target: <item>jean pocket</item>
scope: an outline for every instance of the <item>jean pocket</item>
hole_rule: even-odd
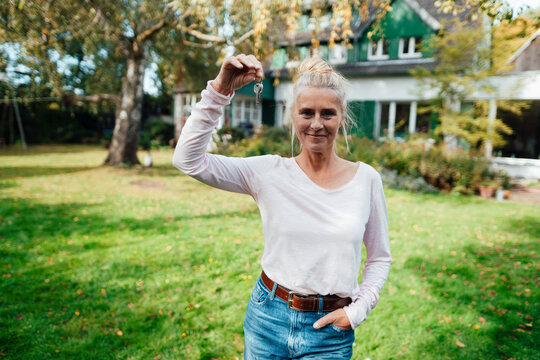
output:
[[[352,331],[352,328],[350,328],[346,329],[342,328],[335,326],[333,323],[328,325],[334,330],[341,333],[346,332]]]
[[[255,285],[251,295],[250,300],[254,305],[258,305],[259,306],[264,304],[268,299],[270,294],[270,290],[263,284],[260,278],[259,278]]]

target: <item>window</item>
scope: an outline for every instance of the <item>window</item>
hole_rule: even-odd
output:
[[[347,62],[347,54],[348,56],[347,47],[344,45],[335,45],[330,51],[329,58],[329,62],[332,64],[343,64]]]
[[[420,46],[421,46],[422,38],[418,36],[419,37],[414,37],[400,38],[399,44],[398,57],[401,58],[417,58],[422,57]]]
[[[381,39],[377,41],[370,41],[368,49],[368,60],[384,60],[389,58],[388,51],[389,45],[389,41],[386,39]]]
[[[250,97],[243,97],[239,95],[236,95],[233,106],[234,111],[233,116],[232,122],[232,126],[237,126],[241,123],[248,122],[254,124],[261,124],[261,105],[257,105],[254,99]]]

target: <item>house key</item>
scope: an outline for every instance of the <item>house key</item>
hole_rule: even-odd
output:
[[[257,105],[261,102],[260,101],[261,94],[263,90],[263,86],[262,82],[256,82],[254,86],[254,91],[256,95],[256,103]]]

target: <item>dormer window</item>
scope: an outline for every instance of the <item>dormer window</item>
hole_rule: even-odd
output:
[[[368,60],[385,60],[389,58],[388,50],[389,46],[389,43],[387,39],[381,39],[377,41],[370,41],[368,49]]]
[[[420,37],[408,37],[404,38],[400,38],[399,42],[398,57],[401,58],[417,58],[422,57],[422,53],[421,53],[420,49],[422,38]]]

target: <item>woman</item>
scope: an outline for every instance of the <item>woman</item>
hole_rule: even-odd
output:
[[[387,278],[391,260],[388,238],[386,206],[380,175],[371,167],[361,162],[353,163],[338,157],[334,149],[339,127],[345,128],[347,107],[344,79],[320,58],[309,58],[300,65],[291,100],[288,106],[295,134],[301,145],[300,155],[291,158],[269,155],[246,158],[230,158],[205,152],[213,130],[222,114],[222,107],[230,102],[235,90],[263,77],[263,68],[255,56],[242,54],[225,60],[216,79],[210,81],[182,131],[172,163],[183,172],[209,185],[222,189],[251,195],[260,209],[265,240],[265,247],[261,263],[263,271],[256,283],[247,307],[244,323],[245,359],[313,358],[318,359],[350,359],[355,330],[378,301],[378,295]],[[357,279],[361,263],[362,241],[366,246],[367,256],[360,286]]]

